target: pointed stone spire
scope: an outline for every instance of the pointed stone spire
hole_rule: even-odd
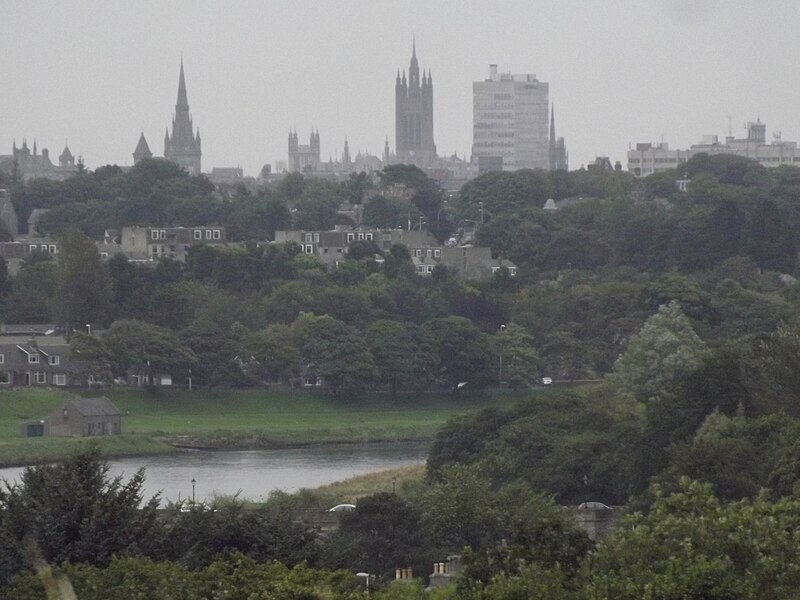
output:
[[[142,130],[139,140],[135,149],[133,153],[134,165],[138,164],[141,160],[146,159],[152,158],[152,153],[149,148],[149,146]]]
[[[189,107],[188,102],[185,81],[183,61],[181,57],[178,94],[176,105],[176,111],[180,109],[188,110]]]

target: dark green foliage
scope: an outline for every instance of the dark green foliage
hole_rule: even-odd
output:
[[[145,501],[142,495],[143,471],[139,471],[126,483],[121,477],[109,478],[107,465],[96,449],[76,454],[61,464],[30,467],[25,470],[19,484],[6,486],[0,493],[0,530],[5,542],[0,548],[0,566],[16,565],[16,570],[29,564],[30,556],[22,547],[24,539],[29,538],[38,545],[44,559],[53,564],[60,564],[64,561],[106,566],[114,556],[136,554],[146,547],[155,528],[157,497]],[[13,571],[4,570],[0,579],[7,581]]]
[[[417,572],[425,572],[433,558],[425,544],[429,539],[422,527],[420,509],[394,494],[383,492],[360,499],[355,510],[342,516],[339,529],[325,540],[322,548],[321,564],[330,569],[343,568],[354,572],[363,571],[375,574],[383,580],[393,577],[396,567],[412,567]]]

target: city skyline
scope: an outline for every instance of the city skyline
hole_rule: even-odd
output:
[[[404,2],[390,4],[344,1],[334,4],[274,3],[268,12],[261,3],[176,2],[167,7],[148,2],[129,7],[81,1],[60,5],[8,3],[0,52],[9,59],[0,66],[0,154],[9,153],[14,138],[59,153],[65,142],[93,168],[109,162],[128,166],[142,130],[156,156],[162,154],[159,142],[173,118],[178,69],[183,56],[194,124],[203,131],[203,168],[242,166],[248,175],[257,175],[262,165],[286,159],[286,131],[320,131],[322,161],[340,154],[347,136],[352,154],[362,150],[381,157],[386,136],[394,150],[394,88],[397,66],[407,64],[414,36],[420,62],[432,73],[436,86],[435,139],[439,156],[470,156],[472,140],[472,82],[483,80],[489,64],[497,63],[501,71],[529,72],[550,83],[550,96],[556,107],[558,135],[566,138],[573,170],[603,154],[623,162],[630,143],[666,141],[674,148],[691,146],[704,134],[727,134],[730,114],[733,134],[741,137],[743,123],[761,117],[770,132],[781,129],[784,139],[800,139],[800,123],[792,107],[796,92],[788,41],[800,22],[800,13],[792,3],[776,0],[757,8],[744,2],[683,1],[556,3],[511,1],[477,4]]]

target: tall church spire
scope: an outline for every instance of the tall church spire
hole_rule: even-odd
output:
[[[179,82],[178,93],[176,105],[176,112],[180,110],[188,110],[189,107],[187,97],[184,73],[183,61],[181,57]]]
[[[416,56],[415,37],[412,44],[412,57],[410,62],[408,83],[410,88],[417,88],[420,86],[419,75],[419,70],[418,61]]]
[[[184,168],[191,174],[201,174],[201,143],[198,130],[196,137],[193,131],[192,119],[190,115],[184,73],[183,59],[181,57],[178,91],[172,127],[172,135],[167,131],[165,138],[165,147],[164,156]]]

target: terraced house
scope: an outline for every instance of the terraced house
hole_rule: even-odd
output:
[[[85,363],[71,357],[69,344],[63,336],[52,335],[39,337],[21,336],[0,336],[0,386],[17,387],[40,386],[83,386],[90,382],[86,374]]]

